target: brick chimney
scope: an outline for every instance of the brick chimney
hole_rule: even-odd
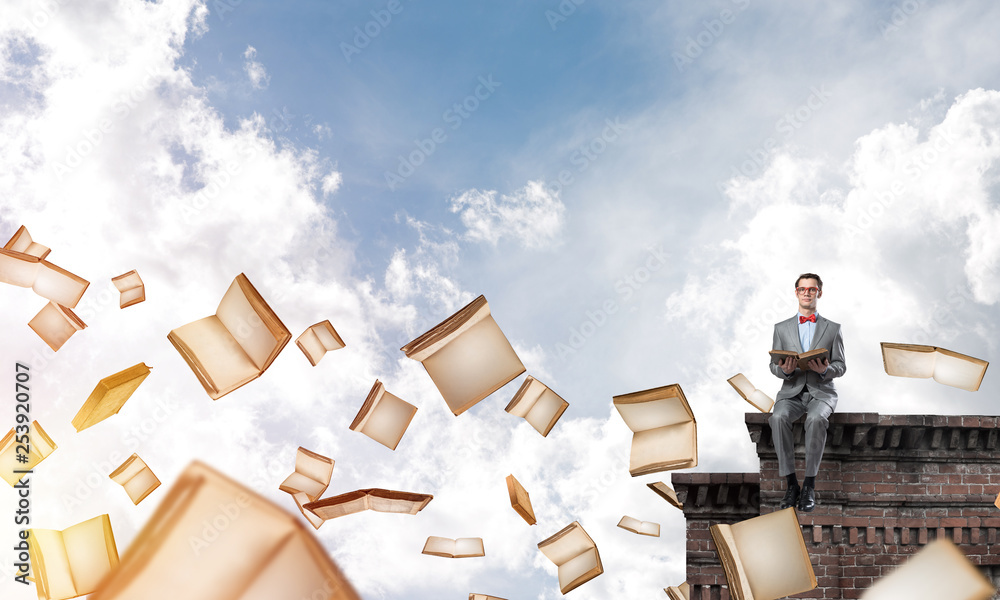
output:
[[[1000,487],[1000,417],[972,416],[880,415],[875,413],[835,413],[831,415],[824,457],[816,480],[817,506],[812,513],[799,513],[799,520],[819,587],[795,598],[858,599],[864,590],[930,541],[944,536],[956,543],[996,586],[1000,580],[1000,510],[993,505]],[[776,510],[784,492],[766,413],[746,413],[746,423],[760,460],[760,473],[674,473],[671,483],[683,505],[687,526],[687,580],[694,600],[728,600],[730,592],[709,531],[710,524],[732,523]],[[804,472],[803,428],[801,420],[794,426],[797,474]]]

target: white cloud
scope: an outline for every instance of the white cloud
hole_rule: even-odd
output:
[[[267,87],[270,81],[270,77],[263,64],[255,60],[258,51],[252,46],[248,46],[243,54],[244,60],[244,70],[249,78],[252,86],[256,89],[263,89]]]
[[[882,371],[878,341],[928,343],[975,355],[984,355],[997,344],[995,319],[979,320],[978,314],[994,311],[1000,295],[997,273],[1000,254],[996,233],[1000,220],[996,173],[1000,170],[1000,142],[994,133],[1000,123],[1000,92],[979,89],[958,96],[942,120],[923,129],[905,123],[886,125],[858,139],[853,156],[843,165],[780,153],[757,179],[739,178],[728,181],[731,218],[738,224],[736,237],[693,250],[704,270],[666,300],[666,318],[683,325],[700,345],[684,369],[699,385],[716,391],[713,409],[738,404],[740,400],[719,381],[741,371],[768,393],[776,392],[778,384],[764,367],[773,324],[795,313],[791,287],[797,273],[811,271],[824,276],[825,290],[819,312],[843,324],[847,351],[848,375],[838,382],[841,398],[840,411],[865,410],[886,413],[977,413],[986,401],[982,396],[956,395],[954,390],[925,382],[888,378]],[[816,183],[837,180],[849,182],[846,189]]]
[[[341,173],[335,171],[330,173],[322,179],[322,183],[321,188],[324,196],[328,196],[334,194],[340,187],[343,181],[343,178]]]
[[[558,241],[564,222],[565,207],[558,196],[545,188],[541,182],[531,180],[525,187],[510,195],[501,195],[497,200],[498,191],[468,190],[451,201],[451,212],[459,213],[462,222],[467,229],[464,237],[469,240],[482,241],[495,245],[504,237],[512,238],[525,248],[538,248],[553,245]]]
[[[109,511],[120,550],[126,548],[190,459],[200,458],[294,511],[276,485],[291,471],[298,444],[337,459],[329,494],[374,486],[433,493],[436,499],[417,517],[369,513],[331,521],[318,535],[365,597],[435,598],[488,581],[502,597],[559,598],[554,568],[536,549],[537,542],[578,519],[597,542],[608,572],[573,593],[576,598],[636,597],[683,579],[684,518],[626,473],[629,432],[612,408],[594,418],[575,417],[576,399],[547,438],[502,410],[520,380],[516,380],[458,418],[451,414],[421,366],[401,355],[398,348],[473,298],[458,268],[463,241],[498,243],[506,237],[529,249],[559,244],[565,216],[564,204],[533,181],[510,196],[471,189],[451,202],[466,229],[461,235],[409,218],[418,241],[395,249],[384,273],[366,272],[318,196],[337,192],[342,181],[316,153],[273,144],[259,115],[229,127],[177,62],[187,35],[204,31],[206,10],[199,2],[180,2],[95,6],[64,3],[39,31],[11,30],[37,10],[32,2],[4,3],[0,29],[4,76],[24,94],[0,115],[0,198],[0,242],[24,222],[37,240],[53,248],[52,261],[93,281],[78,311],[88,324],[53,358],[24,323],[41,307],[30,291],[4,286],[0,327],[14,339],[0,346],[2,364],[27,356],[37,368],[37,416],[60,446],[38,471],[32,524],[57,529]],[[689,362],[670,367],[686,370],[685,390],[699,419],[703,469],[757,466],[742,421],[742,403],[722,380],[738,370],[773,386],[762,366],[773,322],[788,313],[790,278],[802,270],[819,270],[828,282],[821,309],[845,323],[850,371],[843,384],[841,410],[970,412],[970,396],[954,396],[931,382],[890,380],[879,374],[878,340],[908,340],[919,334],[973,353],[998,336],[989,322],[969,336],[970,322],[1000,297],[993,269],[996,264],[996,92],[974,91],[957,101],[938,127],[886,126],[863,138],[847,168],[814,159],[778,158],[762,178],[732,181],[730,210],[739,234],[691,252],[706,275],[692,277],[670,302],[669,317],[691,328]],[[165,339],[168,330],[212,313],[228,283],[244,270],[293,333],[329,317],[348,344],[313,368],[291,344],[264,376],[218,401],[210,401],[185,363]],[[375,378],[420,409],[395,453],[346,428]],[[77,434],[68,423],[98,379],[143,360],[154,372],[118,415]],[[137,508],[105,475],[132,451],[138,452],[165,484]],[[418,555],[427,535],[485,538],[487,559],[454,561]],[[147,284],[147,302],[121,311],[109,277],[136,267]],[[502,482],[512,472],[530,492],[540,524],[529,528],[510,508]],[[526,363],[558,391],[561,383],[544,371],[546,353],[507,330]],[[636,537],[615,527],[622,514],[662,522],[661,539]],[[35,595],[4,576],[0,596],[21,600]],[[815,182],[830,172],[850,181],[850,188],[833,192]],[[31,68],[8,68],[9,57],[34,44]],[[907,191],[877,205],[898,178]],[[933,161],[929,152],[945,133],[952,139]],[[0,513],[11,514],[10,495],[0,494]],[[919,174],[908,174],[917,158],[927,159]]]

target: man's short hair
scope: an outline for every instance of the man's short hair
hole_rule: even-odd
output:
[[[812,273],[804,273],[799,275],[795,283],[795,288],[799,288],[799,282],[803,279],[815,279],[817,282],[819,290],[822,290],[823,286],[823,282],[819,275]]]

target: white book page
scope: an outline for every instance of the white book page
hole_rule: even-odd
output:
[[[920,378],[929,378],[933,376],[937,354],[932,351],[917,351],[883,346],[885,367],[887,374],[894,376]]]
[[[986,367],[980,364],[958,357],[937,353],[933,379],[939,383],[955,387],[969,391],[973,391],[977,389],[982,378]]]
[[[691,417],[685,409],[680,398],[666,398],[639,403],[623,404],[616,404],[615,406],[630,429],[634,432],[650,430],[691,420]]]
[[[77,595],[88,594],[96,590],[99,582],[117,563],[112,564],[109,554],[109,548],[105,530],[105,523],[108,518],[107,515],[86,520],[63,531],[63,539]]]
[[[391,449],[395,448],[403,435],[417,409],[413,406],[394,395],[388,392],[383,392],[375,404],[362,427],[361,432]]]
[[[634,433],[630,457],[630,470],[635,470],[653,464],[665,462],[680,462],[693,459],[695,450],[695,422],[688,421],[684,423]]]
[[[539,546],[539,550],[550,560],[558,566],[560,566],[585,552],[587,550],[595,547],[593,542],[586,533],[581,526],[577,525],[567,533],[552,543]]]
[[[563,589],[589,571],[595,568],[598,564],[597,558],[598,554],[596,548],[592,548],[573,558],[559,566],[558,573],[560,588]]]
[[[776,599],[810,590],[815,587],[813,570],[804,543],[802,534],[796,514],[793,509],[785,509],[743,521],[732,525],[731,530],[748,585],[757,599]]]
[[[62,536],[62,532],[58,531],[41,529],[32,529],[29,542],[33,547],[33,554],[41,555],[44,568],[44,572],[33,563],[31,567],[34,578],[40,582],[44,576],[44,582],[50,597],[61,598],[77,596],[71,572],[71,568]]]
[[[554,416],[564,406],[564,401],[556,394],[546,387],[524,417],[538,432],[543,434]]]
[[[889,574],[879,580],[860,597],[864,600],[937,600],[945,597],[951,600],[985,600],[993,596],[993,587],[971,563],[960,549],[947,539],[934,541]]]
[[[480,538],[460,538],[455,541],[455,547],[454,554],[457,556],[485,556],[483,540]]]
[[[487,316],[424,360],[422,363],[451,410],[457,414],[479,401],[524,371],[524,367],[506,338],[491,316]]]
[[[197,358],[211,382],[217,390],[225,390],[251,380],[260,374],[259,368],[255,365],[217,317],[213,315],[182,326],[172,331],[173,335],[183,342]]]
[[[243,349],[258,370],[263,368],[271,353],[278,344],[275,338],[249,302],[239,285],[238,281],[234,280],[224,296],[216,312],[217,317],[229,332],[232,337]]]

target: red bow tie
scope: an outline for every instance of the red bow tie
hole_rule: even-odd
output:
[[[808,316],[799,316],[799,323],[801,324],[807,322],[807,321],[815,323],[816,321],[816,314],[813,314]]]

